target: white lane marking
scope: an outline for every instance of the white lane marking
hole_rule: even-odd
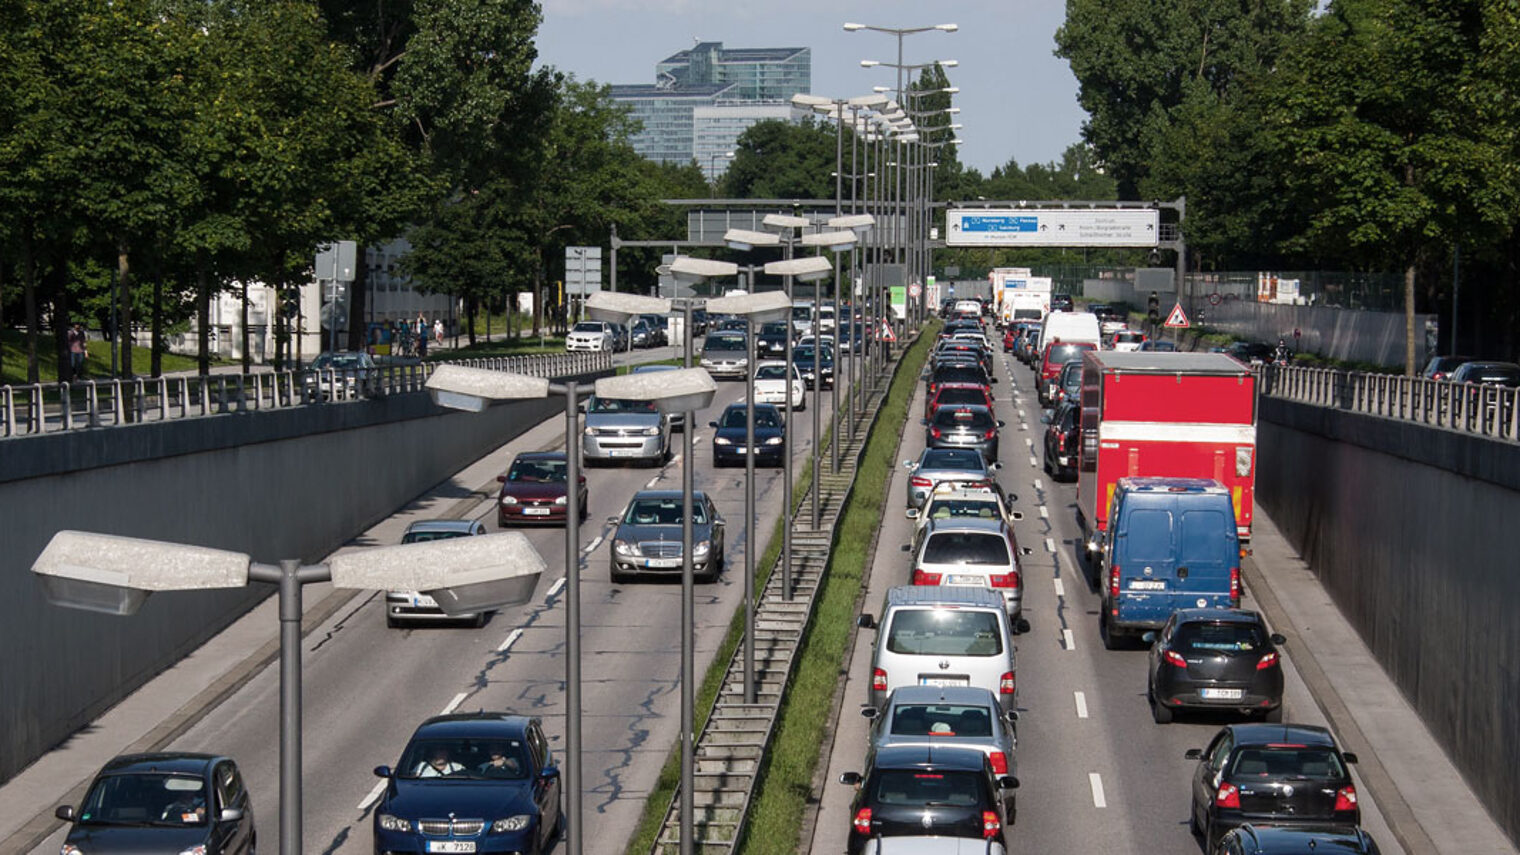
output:
[[[591,541],[587,546],[583,548],[584,552],[589,553],[593,551],[603,542],[604,537],[603,535],[599,535]]]
[[[1099,773],[1090,773],[1089,777],[1093,800],[1095,808],[1106,808],[1106,801],[1102,781]]]
[[[651,478],[646,484],[645,489],[653,489],[658,482],[660,481],[661,477],[657,475]]]
[[[1071,651],[1075,649],[1075,641],[1073,631],[1069,628],[1065,628],[1063,633],[1065,648],[1067,651]]]
[[[1017,411],[1021,420],[1025,420],[1027,418],[1026,413],[1022,408]]]
[[[682,458],[682,454],[676,453],[671,458],[667,465],[672,466],[678,466]]]
[[[505,652],[511,648],[517,640],[519,640],[523,633],[522,629],[518,628],[513,630],[497,648],[497,652]]]
[[[1053,580],[1055,592],[1058,597],[1063,597],[1065,596],[1063,579],[1055,578]]]
[[[1031,467],[1038,468],[1038,461],[1032,454],[1029,458],[1029,463]]]
[[[704,437],[700,435],[693,438],[693,443],[694,445],[703,441]]]
[[[1049,515],[1047,506],[1041,504],[1038,508],[1039,516],[1043,519],[1048,519]]]
[[[468,697],[467,693],[460,693],[455,695],[453,699],[444,707],[441,714],[447,715],[453,712]]]
[[[546,599],[552,598],[558,594],[565,587],[566,581],[565,577],[561,577],[552,584],[546,595]]]
[[[1033,442],[1033,438],[1025,437],[1026,445],[1032,448]]]
[[[363,812],[376,802],[384,791],[388,783],[388,780],[381,780],[357,806],[358,811]]]
[[[1033,485],[1036,490],[1044,490],[1042,479],[1037,478],[1033,480]]]
[[[1087,705],[1084,692],[1076,691],[1074,693],[1077,717],[1080,719],[1084,719],[1088,718],[1088,714]]]
[[[1027,431],[1028,427],[1027,423],[1021,422],[1020,425],[1020,431]]]

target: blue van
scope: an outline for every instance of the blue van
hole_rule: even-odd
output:
[[[1136,634],[1161,627],[1177,608],[1239,607],[1241,550],[1230,491],[1215,480],[1190,478],[1120,477],[1113,494],[1104,564],[1108,574],[1103,586],[1099,628],[1106,649],[1114,649]]]

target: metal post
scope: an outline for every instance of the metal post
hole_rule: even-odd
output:
[[[793,494],[793,458],[788,441],[783,448],[784,472],[783,536],[782,576],[783,600],[790,602],[792,598],[792,540],[793,514],[791,502]],[[791,386],[793,381],[794,363],[792,348],[792,323],[790,302],[793,298],[793,277],[788,275],[784,277],[784,287],[788,302],[784,339],[785,357],[785,438],[789,440],[794,431]],[[789,229],[786,237],[785,256],[788,261],[792,258],[795,231]],[[814,327],[815,351],[821,335],[821,330]]]
[[[278,602],[280,630],[280,852],[284,855],[301,855],[303,842],[302,819],[302,730],[301,641],[302,588],[298,573],[301,564],[299,560],[281,560],[278,584]]]
[[[753,317],[746,317],[748,348],[746,367],[746,431],[745,462],[746,476],[745,505],[745,568],[744,591],[745,618],[744,647],[744,696],[746,705],[756,703],[755,668],[755,600],[754,593],[756,548],[754,446],[754,380],[756,357],[756,325]]]
[[[842,373],[845,336],[851,334],[853,309],[845,311],[841,296],[841,277],[842,265],[839,253],[834,251],[834,301],[836,320],[836,330],[834,350],[834,378],[831,384],[831,414],[832,438],[830,443],[831,471],[837,474],[840,468],[839,452],[840,442],[840,382]],[[845,108],[849,101],[837,101],[836,106],[837,115],[836,134],[836,196],[835,217],[842,216],[842,147]],[[813,528],[817,529],[819,525],[818,501],[819,479],[819,465],[815,458],[812,489],[814,498]],[[816,331],[821,317],[815,299],[814,326]],[[821,374],[815,361],[815,383],[821,383]],[[817,440],[819,429],[815,414],[815,445]],[[854,108],[851,106],[852,132],[854,127]],[[819,352],[815,345],[815,355]]]
[[[679,855],[693,855],[694,839],[694,639],[693,474],[695,411],[688,410],[684,415],[682,475],[682,562],[680,714],[681,754]],[[692,368],[692,302],[687,300],[684,306],[683,323],[684,367]],[[721,556],[709,551],[709,563],[719,560]]]
[[[822,391],[821,360],[822,339],[821,332],[821,303],[819,297],[819,288],[814,287],[813,318],[814,341],[813,350],[813,368],[814,385],[813,394],[811,482],[810,488],[811,502],[811,528],[816,531],[820,525],[820,444],[823,440],[821,421]],[[835,310],[836,322],[835,347],[836,357],[840,332],[838,303],[836,298]],[[837,469],[837,430],[831,445],[834,449]],[[837,411],[837,379],[831,386],[835,393],[835,410]],[[836,284],[837,282],[838,256],[835,251]],[[787,598],[790,599],[791,585],[787,584]]]
[[[566,742],[567,838],[569,855],[581,855],[583,848],[582,802],[580,604],[579,581],[579,523],[578,500],[579,465],[579,416],[577,383],[572,380],[564,384],[565,412],[565,440],[567,463],[567,489],[573,498],[567,503],[565,556],[566,590]]]

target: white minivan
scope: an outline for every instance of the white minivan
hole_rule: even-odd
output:
[[[981,687],[995,693],[1004,712],[1016,709],[1016,653],[1011,626],[1002,595],[987,588],[911,586],[889,588],[879,622],[866,612],[858,620],[859,626],[878,630],[873,650],[869,705],[881,708],[894,688],[909,685]]]
[[[1051,312],[1044,319],[1035,352],[1043,353],[1045,346],[1054,341],[1065,343],[1090,343],[1095,350],[1101,347],[1102,338],[1101,327],[1098,317],[1094,314],[1086,312]]]

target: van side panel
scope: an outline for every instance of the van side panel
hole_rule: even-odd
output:
[[[1219,424],[1254,424],[1256,398],[1253,377],[1247,375],[1238,377],[1201,375],[1182,378],[1173,375],[1128,373],[1105,375],[1115,394],[1105,394],[1102,416],[1105,420]]]

